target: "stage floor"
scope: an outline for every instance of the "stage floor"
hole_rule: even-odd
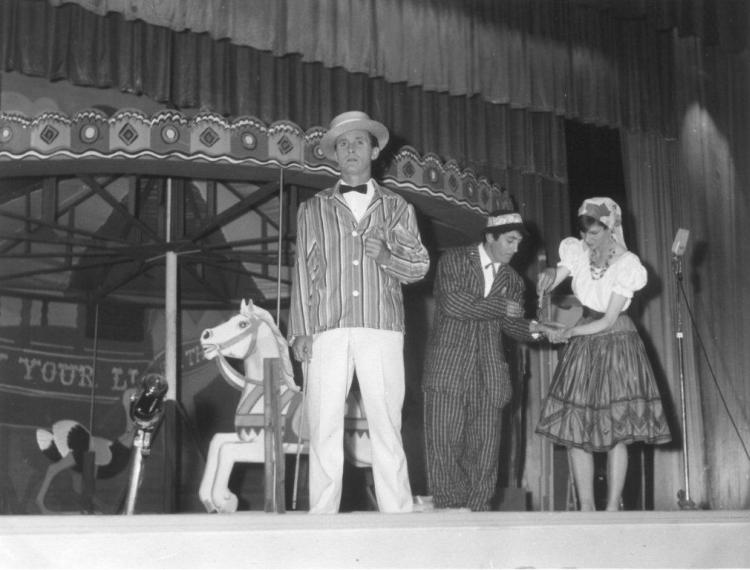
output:
[[[390,515],[368,512],[321,516],[302,513],[273,514],[251,511],[228,515],[206,514],[107,516],[96,515],[46,516],[0,516],[0,568],[146,569],[189,568],[566,568],[709,568],[750,566],[750,511],[702,511],[591,513],[554,512],[426,513]]]

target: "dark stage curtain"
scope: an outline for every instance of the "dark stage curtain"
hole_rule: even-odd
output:
[[[663,93],[669,84],[671,68],[662,51],[629,49],[637,43],[644,49],[653,47],[642,42],[644,31],[675,31],[678,36],[700,37],[704,45],[718,45],[723,51],[740,52],[747,48],[750,20],[744,0],[473,0],[458,2],[454,0],[166,0],[156,3],[149,0],[71,0],[100,16],[114,11],[131,20],[140,20],[179,31],[188,30],[278,55],[301,54],[303,60],[412,86],[462,96],[478,95],[485,101],[544,111],[553,111],[588,120],[619,124],[621,113],[626,126],[637,126],[650,115],[644,110],[633,117],[632,95],[622,89],[623,72],[638,70],[640,85],[650,88],[641,94]],[[651,101],[648,106],[664,108],[665,101]],[[49,0],[52,5],[67,4],[70,0]],[[629,61],[637,65],[624,69],[620,63]]]
[[[685,371],[690,487],[696,498],[717,509],[750,508],[750,419],[748,415],[750,354],[746,340],[750,334],[750,314],[745,297],[750,289],[750,230],[747,223],[750,207],[747,191],[750,181],[750,85],[750,50],[732,54],[695,37],[676,38],[673,44],[677,69],[675,119],[679,128],[676,140],[667,140],[657,134],[634,131],[623,133],[624,164],[637,232],[637,243],[654,279],[649,304],[643,319],[671,388],[675,406],[679,405],[676,305],[679,287],[672,264],[671,245],[678,227],[690,230],[690,242],[682,263],[685,298],[679,295],[685,334]],[[672,423],[676,430],[681,422]]]

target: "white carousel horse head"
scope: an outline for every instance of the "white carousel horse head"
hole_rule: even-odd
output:
[[[207,360],[226,357],[244,360],[245,376],[254,379],[262,377],[263,358],[280,358],[282,379],[289,389],[298,390],[295,381],[287,343],[269,312],[257,306],[251,301],[241,300],[240,312],[218,326],[203,331],[200,338],[204,356]],[[237,376],[229,383],[242,385],[246,379]]]

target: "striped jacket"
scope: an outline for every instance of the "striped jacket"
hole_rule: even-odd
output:
[[[429,254],[421,242],[413,207],[397,194],[375,183],[373,198],[361,220],[357,221],[336,187],[325,189],[301,204],[298,213],[295,269],[292,286],[288,338],[292,341],[296,337],[342,327],[363,327],[404,332],[404,320],[402,284],[420,280],[429,270]],[[381,266],[364,253],[367,235],[381,236],[386,242],[391,254],[387,264]]]
[[[530,321],[522,318],[513,318],[506,315],[508,299],[523,304],[524,281],[513,268],[505,264],[500,267],[487,297],[484,297],[484,278],[477,245],[446,250],[438,262],[434,291],[436,303],[434,322],[428,345],[424,370],[423,389],[458,392],[464,390],[463,379],[478,373],[488,396],[497,407],[501,407],[511,399],[511,387],[509,371],[504,355],[502,332],[521,341],[533,340],[529,329]]]

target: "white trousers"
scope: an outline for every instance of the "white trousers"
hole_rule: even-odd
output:
[[[372,453],[372,466],[377,500],[380,512],[410,512],[413,506],[406,459],[401,438],[401,415],[405,390],[403,355],[403,333],[364,328],[339,328],[314,335],[311,360],[308,371],[306,405],[310,437],[309,474],[310,513],[337,513],[340,507],[344,461],[343,439],[346,398],[353,380],[353,373],[356,368],[364,409],[368,422]]]

